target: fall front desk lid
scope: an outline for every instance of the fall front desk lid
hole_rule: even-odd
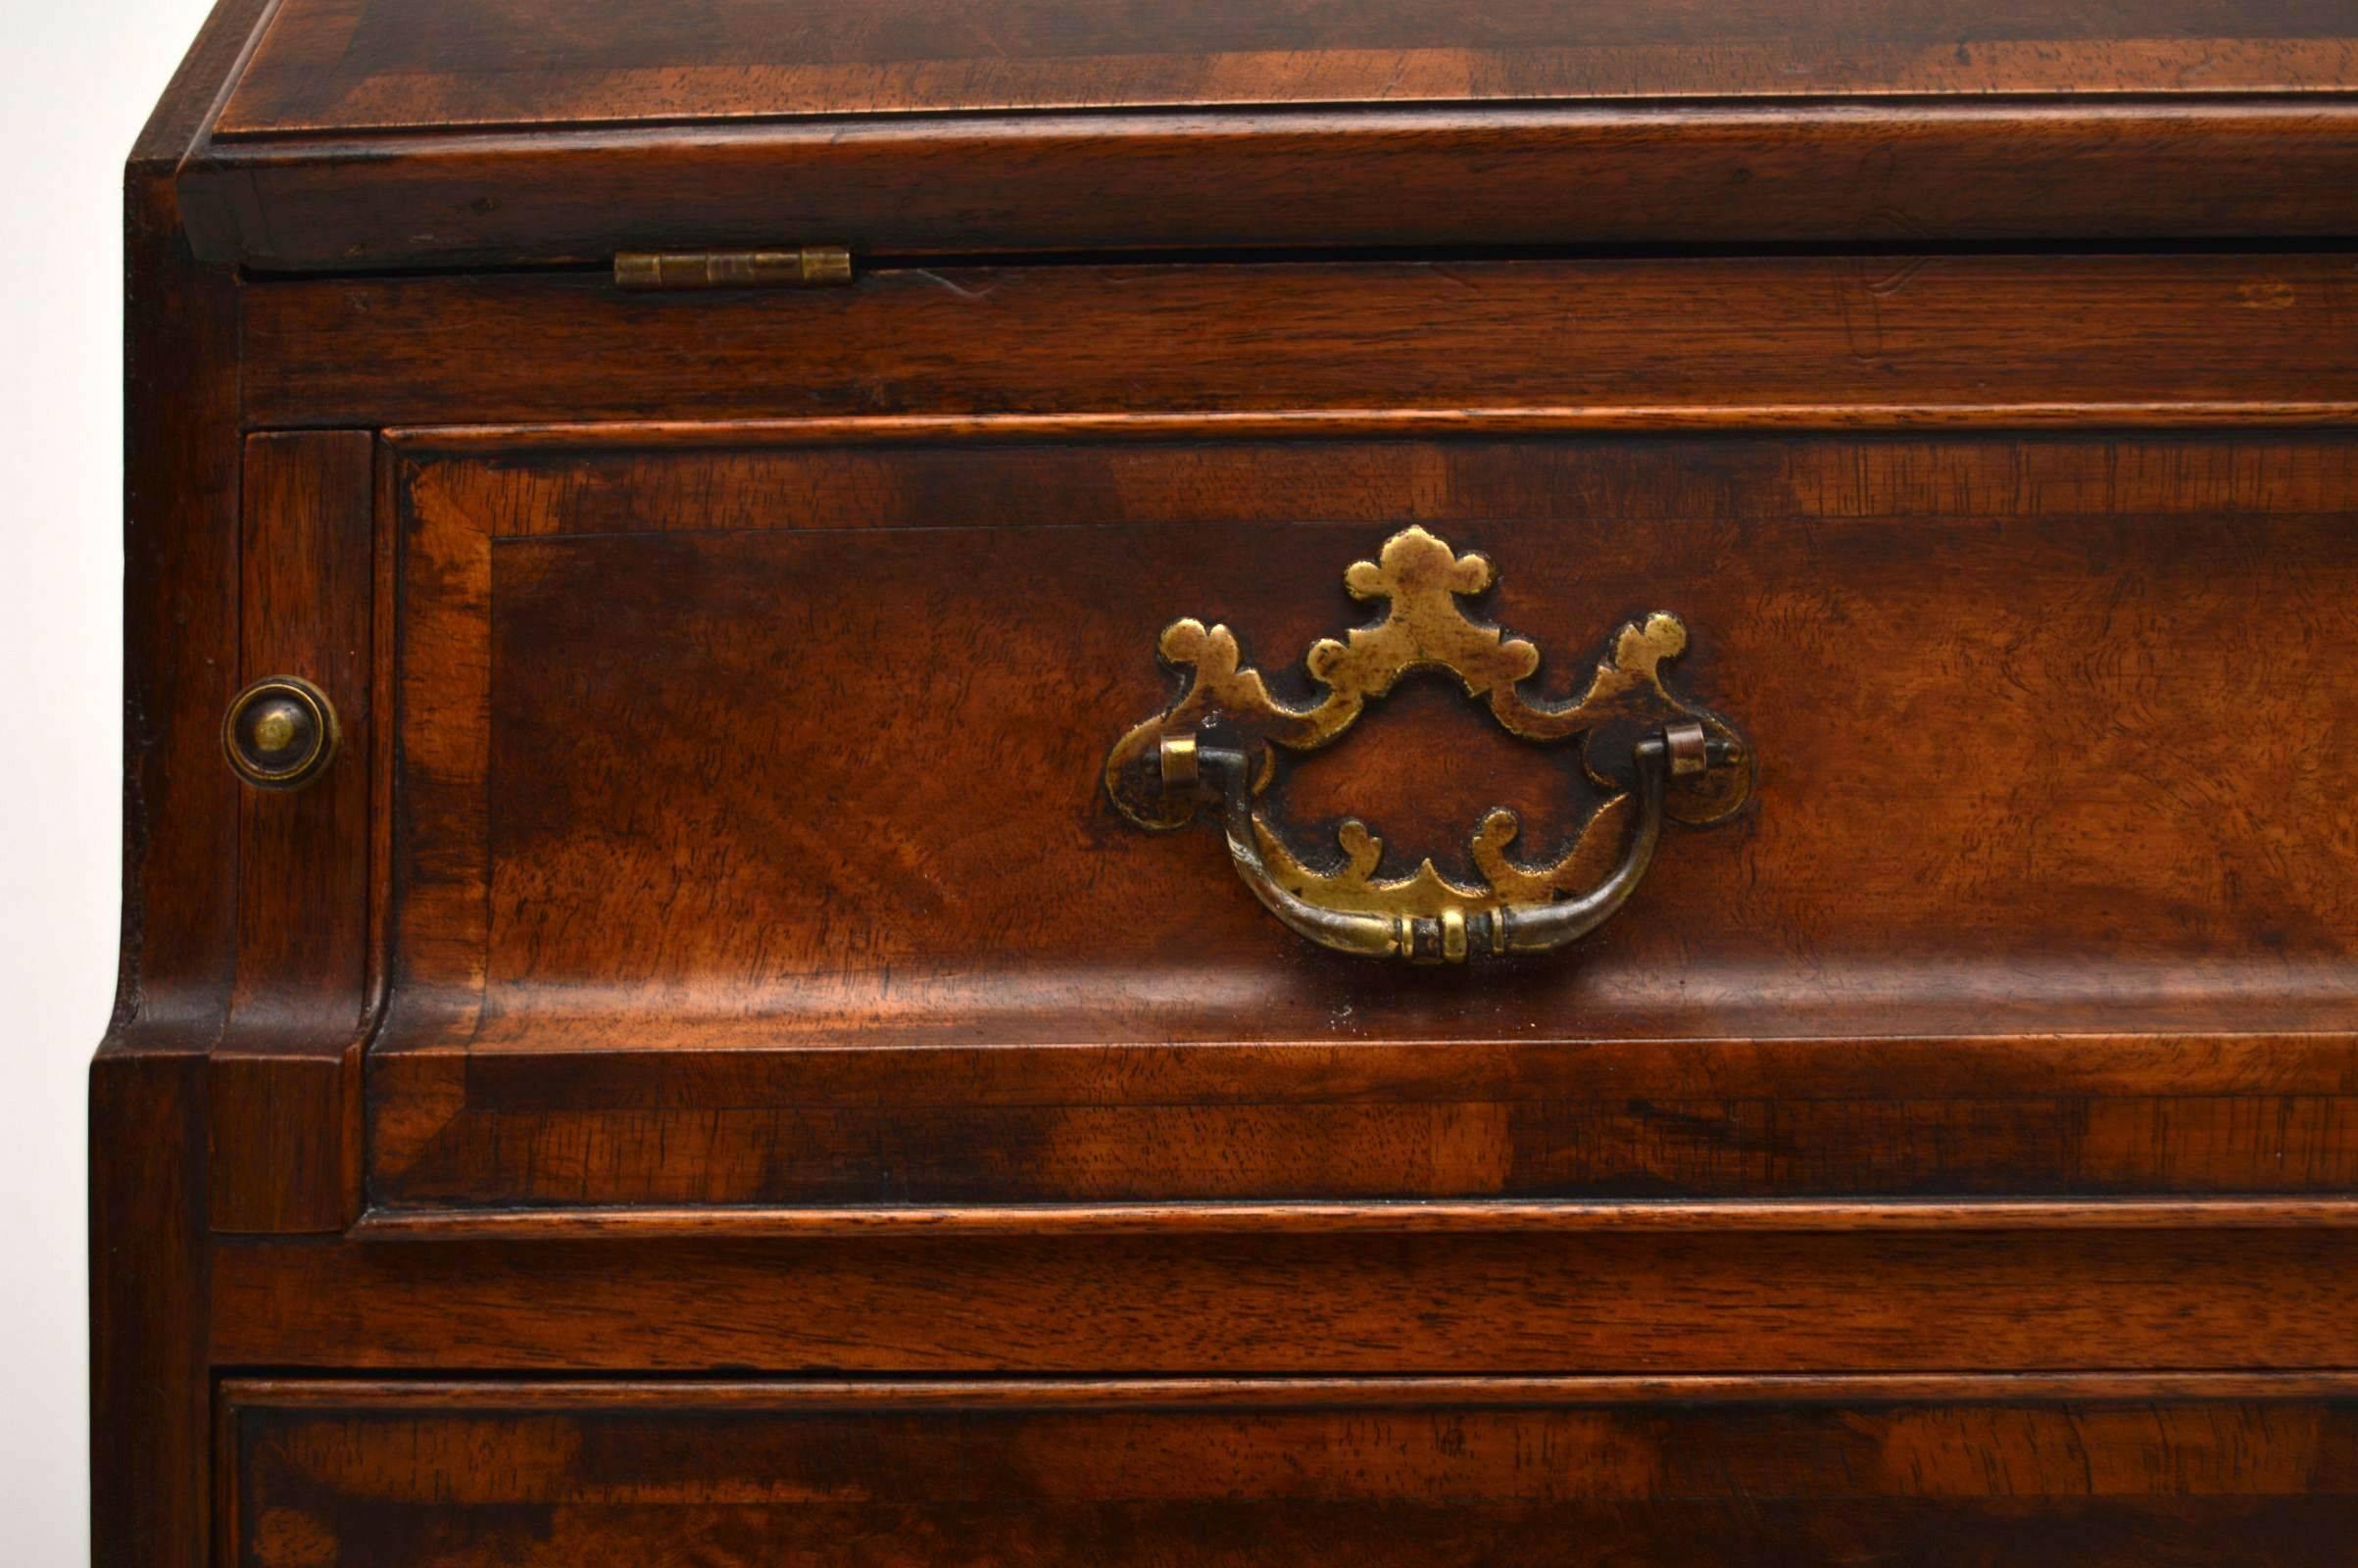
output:
[[[837,244],[870,255],[1389,247],[1878,243],[2349,233],[2358,215],[2358,6],[2339,0],[2236,5],[2195,0],[1892,0],[1867,7],[1797,0],[1412,3],[1408,0],[711,0],[671,6],[582,0],[289,0],[276,11],[182,176],[191,228],[208,258],[286,270],[598,262],[630,247]]]

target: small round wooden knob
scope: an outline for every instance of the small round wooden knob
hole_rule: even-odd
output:
[[[341,739],[335,709],[321,690],[297,676],[270,676],[249,685],[232,701],[223,724],[223,748],[231,767],[245,783],[261,789],[295,790],[310,784],[327,767]]]

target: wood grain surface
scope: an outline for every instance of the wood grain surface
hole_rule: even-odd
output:
[[[2347,1391],[2304,1397],[2295,1386],[2224,1397],[2195,1381],[2151,1389],[2088,1378],[2039,1390],[2001,1379],[1952,1381],[1944,1398],[1861,1378],[1805,1391],[1770,1379],[1709,1388],[1535,1380],[971,1386],[962,1392],[896,1383],[805,1391],[745,1385],[229,1385],[225,1433],[234,1449],[235,1557],[253,1568],[307,1568],[312,1563],[624,1564],[686,1551],[700,1564],[1000,1561],[1068,1564],[1492,1562],[1775,1563],[1893,1557],[1924,1564],[2030,1560],[2124,1564],[2213,1559],[2268,1564],[2333,1563],[2358,1514],[2358,1416]]]
[[[610,264],[615,251],[697,245],[848,244],[863,259],[1052,252],[1189,252],[1806,245],[1914,248],[1944,243],[2126,242],[2348,235],[2358,218],[2358,106],[2338,98],[2296,97],[1677,106],[1293,110],[755,122],[691,130],[629,128],[518,134],[378,133],[335,140],[215,140],[179,180],[200,255],[270,271]]]
[[[1434,5],[1389,0],[1231,0],[1174,11],[1152,1],[1003,0],[983,8],[911,0],[845,7],[731,0],[686,8],[574,4],[557,26],[534,5],[289,0],[180,182],[199,248],[209,259],[272,270],[607,262],[617,249],[832,242],[877,256],[1067,250],[1924,242],[2350,234],[2358,213],[2358,108],[2348,99],[2358,26],[2344,4],[2134,0],[2094,7],[2027,0],[1975,6],[1747,4]]]
[[[223,1237],[212,1248],[210,1358],[221,1366],[471,1373],[1100,1374],[1189,1371],[1245,1375],[1517,1374],[2320,1369],[2358,1365],[2358,1233],[2347,1229],[1980,1230],[1787,1232],[1730,1224],[1716,1231],[1612,1230],[1483,1235],[1152,1234],[771,1236],[647,1234],[627,1248],[606,1239],[416,1242]]]
[[[981,8],[925,0],[873,0],[858,6],[727,0],[672,10],[600,0],[569,6],[562,28],[533,0],[288,0],[220,118],[223,136],[441,127],[1067,108],[1904,95],[2336,93],[2358,75],[2358,22],[2332,0],[2270,4],[2153,0],[2087,6],[2052,0],[1983,0],[1968,17],[1935,0],[1829,8],[1785,0],[1708,6],[1608,0],[1571,12],[1543,0],[1433,5],[1398,0],[1221,0],[1175,10],[1149,0],[999,0]]]
[[[430,277],[267,283],[245,291],[245,416],[257,424],[337,426],[813,419],[959,420],[913,436],[971,433],[974,416],[1113,420],[1207,414],[1283,425],[1404,412],[1455,431],[1527,424],[1677,426],[2141,424],[2351,419],[2358,384],[2344,324],[2358,309],[2358,258],[2332,253],[2196,256],[1972,256],[890,269],[842,290],[664,295],[628,294],[602,277]]]
[[[2352,448],[2337,438],[1065,442],[979,448],[403,451],[408,779],[396,1019],[372,1085],[377,1195],[403,1204],[972,1201],[2339,1191],[2358,1157],[2346,1054],[2305,1093],[2201,1076],[2198,1054],[2238,1034],[2344,1032],[2357,847],[2333,805],[2345,708]],[[1675,608],[1695,632],[1680,685],[1743,723],[1763,758],[1756,803],[1727,828],[1679,833],[1624,916],[1563,959],[1433,975],[1317,954],[1267,920],[1204,834],[1146,835],[1119,821],[1097,781],[1110,740],[1168,700],[1149,650],[1179,613],[1228,621],[1286,691],[1309,643],[1350,623],[1339,571],[1410,520],[1493,558],[1502,580],[1483,609],[1546,650],[1540,689],[1558,692],[1624,617]],[[1595,795],[1431,682],[1385,705],[1343,746],[1286,773],[1269,808],[1303,854],[1330,853],[1337,819],[1364,816],[1402,871],[1426,855],[1464,875],[1464,838],[1490,806],[1516,808],[1536,856],[1551,856]],[[1889,1064],[1877,1089],[1811,1072],[1824,1042],[2011,1036],[2051,1064],[2044,1087]],[[2076,1041],[2098,1026],[2163,1037],[2101,1097],[2067,1083]],[[1192,1041],[1218,1063],[1187,1088],[1155,1064]],[[1736,1088],[1800,1039],[1773,1093]],[[726,1047],[711,1073],[676,1058]]]
[[[238,879],[239,957],[228,1041],[215,1053],[211,1067],[212,1224],[222,1231],[341,1230],[360,1209],[362,1155],[347,1107],[358,1102],[370,960],[367,908],[372,847],[374,442],[367,432],[294,432],[249,437],[245,455],[240,602],[241,682],[293,673],[319,684],[337,710],[343,740],[324,776],[303,791],[242,791],[239,863],[254,872]]]
[[[91,1086],[93,1544],[101,1568],[975,1562],[2333,1563],[2358,1532],[2358,852],[2343,760],[2356,753],[2358,22],[2341,0],[1420,5],[1401,0],[575,3],[224,0],[137,144],[128,176],[123,984]],[[1673,836],[1633,905],[1564,962],[1412,975],[1308,953],[1251,903],[1208,831],[1146,835],[1105,803],[1105,750],[1171,696],[1154,639],[1177,615],[1224,619],[1293,698],[1305,646],[1359,617],[1341,573],[1408,522],[1493,557],[1504,581],[1476,608],[1545,650],[1539,690],[1561,695],[1623,618],[1664,608],[1695,629],[1675,681],[1757,743],[1760,787],[1738,820]],[[1592,788],[1417,679],[1271,797],[1281,831],[1314,854],[1348,813],[1447,865],[1484,808],[1516,806],[1533,855],[1577,830]],[[246,798],[219,753],[230,694],[278,664],[333,687],[353,753],[312,796]],[[834,291],[630,295],[609,281],[615,249],[842,243],[859,278]]]
[[[175,173],[216,110],[267,7],[266,0],[222,0],[196,38],[134,144],[124,172],[123,821],[121,964],[115,1009],[91,1069],[88,1129],[90,1489],[92,1561],[100,1568],[204,1568],[213,1558],[206,1100],[209,1054],[224,1035],[238,964],[239,908],[232,875],[241,833],[238,788],[220,758],[219,721],[238,683],[241,506],[237,287],[233,276],[195,265],[176,203]],[[73,1202],[71,1180],[50,1191],[50,1201]]]

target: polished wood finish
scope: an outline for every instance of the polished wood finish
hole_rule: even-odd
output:
[[[2347,825],[2358,498],[2358,124],[2346,7],[2180,3],[1583,8],[1333,4],[650,7],[228,0],[136,148],[129,174],[125,950],[122,1002],[91,1080],[94,1531],[101,1565],[205,1564],[751,1561],[1561,1561],[1580,1543],[1645,1561],[2332,1561],[2351,1537],[2358,1340],[2358,842]],[[1210,832],[1140,833],[1105,798],[1105,748],[1171,690],[1151,650],[1172,617],[1223,618],[1298,700],[1302,649],[1358,614],[1338,574],[1411,522],[1493,557],[1503,582],[1475,608],[1548,651],[1536,689],[1560,695],[1626,616],[1664,608],[1695,628],[1676,681],[1757,742],[1756,797],[1725,827],[1673,833],[1632,906],[1573,952],[1478,973],[1384,971],[1302,947],[1251,904]],[[1314,853],[1348,812],[1448,861],[1484,808],[1513,803],[1539,855],[1595,804],[1587,785],[1416,677],[1286,782],[1283,829]],[[278,672],[318,681],[345,716],[346,749],[306,793],[248,792],[221,753],[231,694]],[[613,250],[849,244],[857,280],[814,293],[618,291]]]
[[[2204,1381],[1955,1379],[1935,1390],[1866,1378],[1810,1386],[1765,1378],[1710,1384],[1701,1402],[1678,1380],[1553,1380],[971,1385],[849,1384],[787,1393],[756,1386],[230,1384],[224,1439],[234,1451],[235,1562],[257,1568],[418,1560],[457,1565],[626,1564],[688,1551],[698,1563],[1017,1561],[1034,1563],[1562,1562],[1577,1539],[1581,1558],[1707,1564],[1855,1560],[2149,1563],[2157,1538],[2180,1559],[2320,1565],[2337,1561],[2358,1517],[2358,1401],[2347,1385],[2221,1387]]]
[[[207,23],[135,143],[125,170],[124,819],[122,962],[116,1009],[91,1071],[89,1148],[93,1561],[103,1568],[199,1568],[212,1560],[206,1083],[209,1052],[223,1039],[237,963],[237,904],[231,879],[240,833],[238,787],[219,763],[221,710],[237,688],[240,475],[237,289],[231,275],[194,264],[177,208],[176,172],[213,115],[267,8],[263,0],[226,0]]]
[[[1319,1234],[1312,1227],[1221,1234],[1173,1225],[1131,1237],[1045,1227],[1043,1234],[749,1236],[647,1224],[634,1240],[520,1234],[509,1240],[224,1239],[213,1248],[211,1353],[216,1365],[400,1371],[1015,1374],[1204,1370],[1227,1374],[1599,1372],[2300,1369],[2358,1365],[2358,1234],[2345,1228],[1987,1229],[1937,1224],[1916,1233],[1754,1226],[1723,1212],[1711,1230],[1601,1226],[1486,1234]]]
[[[297,671],[337,695],[343,744],[321,777],[300,792],[247,790],[242,794],[240,863],[258,872],[239,879],[239,966],[231,1004],[234,1043],[214,1053],[210,1092],[213,1226],[225,1231],[340,1230],[360,1212],[361,1150],[346,1133],[358,1096],[369,960],[366,906],[370,869],[371,637],[374,442],[364,432],[253,435],[245,449],[240,614],[244,681]]]
[[[602,0],[571,6],[562,27],[533,0],[287,0],[221,117],[223,137],[474,126],[1066,108],[1915,95],[2337,93],[2358,74],[2358,21],[2332,0],[2225,8],[2199,0],[2150,0],[2091,7],[2059,0],[1990,0],[1964,17],[1940,0],[1898,0],[1842,11],[1793,0],[1753,0],[1710,7],[1616,0],[1569,11],[1547,0],[1510,0],[1470,8],[1387,0],[1228,0],[1176,10],[1150,0],[1002,0],[984,13],[936,1],[725,0],[679,10]]]
[[[2358,1168],[2351,1099],[2194,1082],[2176,1042],[2350,1027],[2347,937],[2358,846],[2311,829],[2334,815],[2333,777],[2307,760],[2345,724],[2354,458],[2340,439],[1919,440],[1121,443],[637,451],[613,435],[595,453],[400,445],[396,503],[405,586],[402,1002],[378,1050],[371,1143],[379,1200],[395,1204],[775,1203],[1736,1195],[2340,1191]],[[1375,969],[1278,939],[1207,839],[1127,832],[1093,781],[1107,744],[1162,699],[1152,640],[1182,612],[1245,626],[1274,670],[1332,624],[1333,575],[1409,514],[1500,564],[1486,611],[1569,656],[1536,686],[1556,696],[1622,615],[1676,605],[1698,630],[1681,684],[1745,722],[1773,802],[1719,832],[1677,832],[1629,912],[1568,959],[1447,977]],[[1461,876],[1468,826],[1499,803],[1524,814],[1529,856],[1547,858],[1583,814],[1558,763],[1496,732],[1432,681],[1372,712],[1342,747],[1297,766],[1283,808],[1301,853],[1324,854],[1347,813]],[[2052,1042],[2047,1085],[1933,1084],[1894,1065],[1879,1091],[1794,1055],[1755,1099],[1735,1084],[1783,1039],[1846,1040],[1858,1059],[2003,1032]],[[2098,1097],[2063,1085],[2085,1031],[2136,1020],[2158,1036],[2144,1065]]]
[[[886,1232],[934,1235],[1300,1234],[1560,1234],[1582,1230],[1819,1232],[1869,1230],[1901,1233],[2039,1230],[2324,1230],[2358,1226],[2358,1200],[2335,1195],[2313,1198],[2272,1196],[2101,1199],[1610,1200],[1210,1202],[916,1205],[543,1207],[375,1209],[362,1217],[350,1234],[374,1241],[578,1240],[859,1236]]]
[[[247,290],[242,341],[249,418],[276,426],[850,420],[856,433],[1025,438],[1082,424],[1159,434],[1210,413],[1249,434],[1403,413],[1445,431],[1615,427],[2062,425],[2343,422],[2358,413],[2358,371],[2340,334],[2358,306],[2358,265],[2345,253],[2197,256],[1783,257],[1737,259],[898,269],[869,272],[856,288],[806,293],[632,294],[597,277],[398,278],[262,283]],[[728,446],[747,432],[686,430],[680,438]],[[551,439],[577,445],[601,432],[568,428]]]
[[[872,256],[956,256],[991,252],[1388,248],[1998,242],[2347,235],[2358,227],[2358,107],[2339,100],[2234,100],[1715,107],[1022,116],[938,122],[760,122],[692,132],[606,129],[516,135],[387,135],[336,141],[219,140],[182,176],[195,241],[208,258],[275,270],[603,263],[615,251],[680,245],[772,246],[811,236]]]
[[[2358,223],[2358,21],[2336,0],[2221,6],[2193,0],[1985,0],[1967,14],[1931,0],[1834,8],[1793,0],[1718,5],[1242,1],[1172,8],[1152,0],[1001,0],[981,10],[930,1],[572,5],[559,19],[531,0],[288,0],[181,183],[193,235],[208,258],[272,270],[606,262],[616,250],[826,243],[881,255],[1259,247],[1516,246],[2348,235]]]

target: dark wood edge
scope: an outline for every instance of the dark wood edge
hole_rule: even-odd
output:
[[[1474,1098],[1497,1104],[1631,1094],[1646,1066],[1679,1053],[1772,1047],[1780,1061],[1718,1059],[1706,1073],[1683,1071],[1645,1080],[1644,1093],[1660,1100],[1832,1099],[2046,1099],[2147,1092],[2140,1076],[2156,1057],[2172,1057],[2174,1097],[2348,1096],[2358,1084],[2358,1036],[2345,1032],[2035,1029],[1978,1035],[1818,1031],[1759,1037],[1736,1023],[1711,1032],[1366,1041],[1351,1047],[1361,1076],[1340,1088],[1328,1082],[1320,1041],[1286,1040],[1114,1043],[1018,1037],[913,1049],[856,1037],[813,1038],[756,1052],[777,1077],[749,1102],[766,1106],[1029,1106],[1391,1102],[1465,1103],[1468,1098],[1452,1076],[1474,1052],[1512,1053],[1523,1075]],[[670,1104],[746,1104],[743,1099],[712,1102],[697,1088],[708,1065],[733,1076],[744,1052],[663,1044],[539,1050],[476,1041],[474,1014],[420,1007],[376,1039],[377,1059],[405,1057],[460,1076],[469,1104],[493,1113],[643,1109],[641,1075],[652,1059],[664,1066]],[[1034,1055],[1024,1076],[980,1095],[962,1082],[947,1093],[927,1071],[952,1054],[967,1059],[1012,1047],[1085,1049]],[[1129,1073],[1145,1064],[1192,1057],[1211,1070],[1108,1099],[1105,1061],[1120,1057]],[[1242,1056],[1257,1057],[1262,1080],[1245,1088],[1221,1077]],[[541,1071],[555,1061],[566,1066],[560,1079]]]
[[[213,1563],[228,1568],[238,1562],[237,1550],[245,1531],[239,1516],[239,1495],[242,1489],[237,1439],[240,1403],[229,1396],[226,1385],[217,1382],[212,1391],[212,1491]]]
[[[236,1378],[221,1384],[224,1411],[250,1407],[489,1411],[568,1407],[698,1406],[737,1410],[1020,1409],[1043,1410],[1337,1407],[1490,1407],[1690,1403],[1918,1403],[2221,1401],[2358,1397],[2358,1371],[1783,1374],[1599,1375],[1548,1377],[1299,1377],[715,1381],[703,1380],[483,1381]]]
[[[116,1008],[89,1076],[89,1203],[91,1560],[99,1568],[198,1568],[214,1559],[208,1370],[210,1259],[202,1221],[208,1205],[206,1056],[221,1039],[234,981],[234,913],[235,788],[218,762],[217,705],[236,671],[239,403],[236,279],[196,264],[178,206],[176,175],[221,107],[276,0],[219,0],[132,146],[124,168],[125,578],[124,850],[121,951]]]
[[[1817,430],[1982,428],[2165,429],[2222,426],[2317,428],[2358,424],[2358,402],[2284,400],[2240,402],[1998,403],[1968,405],[1879,403],[1808,405],[1718,405],[1708,408],[1620,405],[1437,409],[1328,409],[1274,413],[1210,411],[1159,414],[821,416],[758,420],[644,421],[387,427],[382,438],[403,455],[555,450],[621,445],[684,449],[770,445],[921,444],[944,441],[1274,439],[1468,433],[1502,436],[1603,431]]]
[[[1460,133],[1521,128],[1574,135],[1669,127],[1689,134],[1760,127],[1811,140],[1835,126],[1915,128],[1936,124],[2068,126],[2215,121],[2228,117],[2300,124],[2358,110],[2358,85],[2337,83],[2315,90],[2139,93],[2135,91],[1967,95],[1910,93],[1545,101],[1468,100],[1364,105],[1321,103],[1082,107],[656,120],[617,122],[558,121],[516,126],[470,124],[352,130],[217,131],[218,103],[202,122],[204,158],[253,168],[325,159],[393,160],[426,153],[499,153],[528,142],[614,153],[656,148],[667,152],[726,143],[763,147],[821,146],[859,139],[927,144],[983,141],[1034,145],[1146,134],[1219,141],[1283,134],[1366,139],[1399,132]],[[252,42],[236,63],[241,74]]]
[[[2152,87],[2036,87],[2010,91],[1947,91],[1913,89],[1678,91],[1568,96],[1437,97],[1376,101],[1341,98],[894,107],[883,105],[828,110],[557,118],[524,121],[467,118],[432,122],[339,125],[324,122],[261,125],[208,122],[211,145],[222,150],[346,147],[388,141],[504,143],[525,138],[663,136],[671,140],[714,134],[841,133],[847,130],[926,134],[925,126],[948,125],[962,133],[999,125],[1014,136],[1037,134],[1044,122],[1068,135],[1095,123],[1109,129],[1134,123],[1189,127],[1207,133],[1315,118],[1345,125],[1429,122],[1486,124],[1507,118],[1548,122],[1633,122],[1664,118],[1869,120],[1949,114],[1966,119],[2034,113],[2072,117],[2159,109],[2206,111],[2251,107],[2309,108],[2358,102],[2358,85],[2333,79],[2302,85],[2244,85],[2213,90]],[[242,82],[243,61],[230,92]]]
[[[202,1568],[210,1559],[208,1373],[210,1260],[202,1219],[207,1203],[204,1057],[193,1054],[135,1053],[126,1049],[102,1055],[91,1071],[89,1127],[89,1247],[92,1561],[96,1568]]]
[[[1726,1233],[2081,1231],[2358,1228],[2358,1198],[2255,1197],[2074,1200],[1644,1200],[1106,1203],[943,1206],[522,1208],[488,1210],[371,1208],[351,1229],[356,1240],[395,1242],[657,1240],[741,1238],[835,1238],[886,1233],[951,1236],[1337,1234],[1539,1234],[1588,1232],[1690,1232]]]
[[[2358,233],[2347,178],[2358,170],[2358,97],[2317,97],[1794,101],[1587,106],[1056,112],[447,132],[208,139],[181,179],[204,258],[290,271],[605,262],[618,249],[825,241],[876,256],[1183,249],[1905,242]],[[1861,184],[1860,169],[1905,170],[1910,178]],[[1400,200],[1400,193],[1454,190],[1465,202]],[[2191,161],[2164,179],[2150,167],[2165,153]],[[780,233],[826,213],[831,233]]]
[[[394,784],[398,756],[397,602],[400,552],[397,526],[399,474],[397,457],[380,431],[374,443],[370,594],[371,753],[368,759],[371,802],[366,917],[364,1005],[361,1033],[364,1044],[372,1038],[385,1013],[391,989]]]
[[[127,162],[133,170],[175,170],[211,134],[281,0],[218,0],[144,124]]]
[[[169,728],[181,706],[166,695],[199,681],[233,681],[237,668],[235,599],[239,514],[237,302],[233,277],[196,266],[177,198],[177,176],[225,103],[278,0],[218,0],[135,141],[124,168],[125,586],[124,838],[123,907],[116,1011],[100,1053],[204,1050],[222,1024],[233,980],[233,886],[172,915],[174,930],[151,945],[149,918],[169,870],[144,864],[168,812],[180,835],[204,848],[212,835],[217,864],[234,860],[234,790],[170,782],[172,759],[189,743]],[[180,592],[198,592],[208,575],[227,588],[214,609],[226,619],[179,623],[169,640],[151,633],[168,568],[139,553],[143,535],[154,553],[184,552]]]

